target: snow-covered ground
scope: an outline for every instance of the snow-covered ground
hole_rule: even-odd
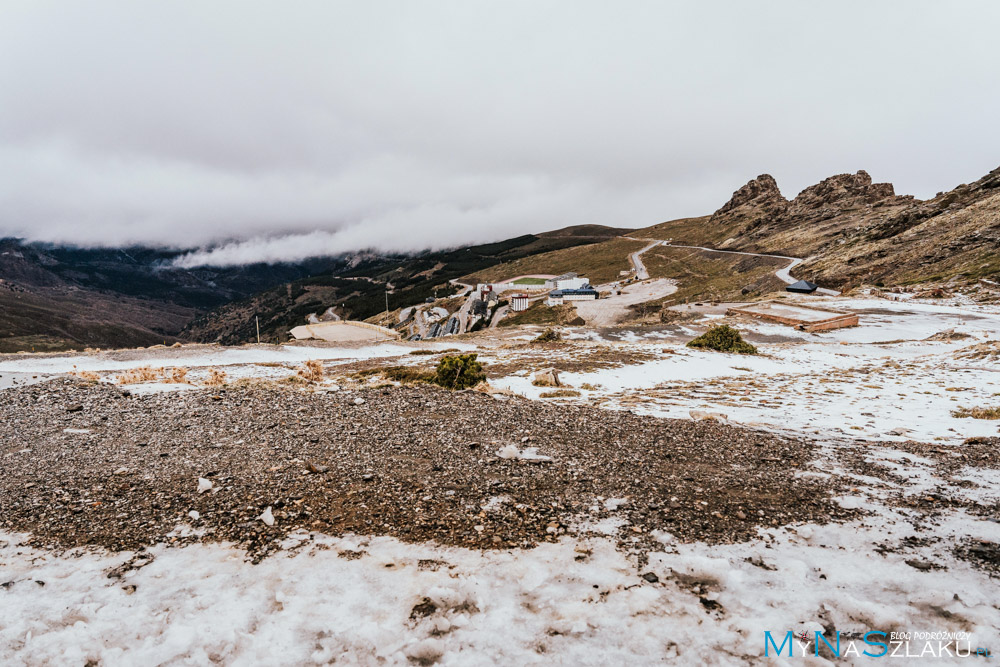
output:
[[[158,369],[184,368],[189,370],[184,382],[169,382],[153,381],[130,384],[130,391],[137,394],[195,389],[215,370],[224,373],[228,381],[244,379],[279,380],[294,374],[305,361],[318,360],[334,365],[374,359],[406,356],[416,348],[392,343],[359,346],[251,345],[240,347],[202,346],[101,352],[97,353],[27,356],[0,362],[0,389],[39,382],[61,374],[72,373],[97,374],[102,382],[117,383],[121,374],[130,370],[147,367]],[[472,350],[474,345],[453,342],[424,344],[423,349],[438,350],[452,348]]]
[[[845,524],[776,526],[761,531],[754,541],[731,545],[684,544],[661,532],[661,548],[643,560],[618,544],[630,527],[614,520],[531,550],[478,551],[360,536],[294,535],[283,551],[254,566],[240,549],[219,543],[153,547],[137,561],[131,553],[41,551],[22,544],[25,536],[0,533],[0,663],[13,665],[284,664],[749,664],[764,661],[766,630],[780,641],[790,631],[967,633],[951,650],[999,649],[1000,617],[996,578],[955,552],[963,543],[1000,543],[1000,522],[953,507],[920,514],[890,497],[920,498],[945,484],[952,495],[988,508],[1000,502],[1000,473],[971,462],[947,480],[929,459],[896,449],[891,441],[932,441],[955,449],[969,436],[998,435],[998,421],[954,417],[954,408],[1000,404],[1000,367],[994,362],[961,355],[971,345],[1000,339],[1000,309],[965,304],[857,299],[835,301],[837,308],[862,311],[862,327],[813,335],[766,323],[748,323],[743,329],[790,342],[760,344],[760,356],[737,356],[688,349],[655,333],[638,331],[617,346],[653,357],[630,365],[562,374],[562,380],[582,393],[575,401],[655,415],[688,418],[692,410],[724,414],[727,420],[823,440],[823,452],[860,439],[872,442],[863,456],[891,474],[891,480],[866,476],[831,463],[812,474],[847,475],[854,485],[841,504],[867,511],[865,517]],[[340,362],[406,355],[411,347],[386,344],[354,348],[268,347],[198,351],[157,360],[97,355],[30,357],[0,363],[0,374],[46,374],[79,371],[115,373],[146,365],[224,368],[231,377],[271,377],[312,358]],[[531,367],[490,383],[536,399],[545,389],[531,385]],[[491,347],[479,350],[487,364],[519,354],[517,348]],[[969,338],[929,341],[925,338],[950,329]],[[922,664],[943,664],[939,654],[925,653]],[[848,657],[836,664],[862,664],[870,658]],[[926,651],[925,642],[912,639],[909,651]],[[590,345],[604,344],[600,335],[589,331]],[[435,348],[476,346],[446,342]]]
[[[717,547],[674,543],[664,534],[665,547],[639,569],[609,538],[569,539],[524,551],[483,552],[403,543],[391,538],[300,536],[299,546],[250,566],[241,551],[224,545],[157,546],[121,578],[107,577],[133,555],[77,552],[58,555],[19,546],[17,536],[0,536],[0,568],[4,573],[4,621],[0,628],[0,652],[6,665],[79,664],[405,664],[413,660],[449,665],[514,664],[743,664],[763,658],[766,630],[781,640],[788,630],[812,633],[827,626],[846,633],[919,631],[969,633],[968,646],[994,648],[1000,621],[994,583],[966,562],[943,558],[939,546],[917,546],[904,553],[881,553],[876,547],[921,535],[900,514],[884,511],[874,520],[822,526],[800,525],[769,530],[750,543]],[[1000,526],[955,513],[934,526],[934,535],[947,541],[971,535],[1000,541]],[[933,562],[948,569],[925,571],[906,563]]]
[[[298,364],[310,359],[350,361],[401,355],[410,352],[413,348],[389,343],[356,347],[319,347],[284,345],[262,345],[227,348],[211,346],[200,346],[190,349],[164,349],[162,355],[157,355],[155,350],[142,350],[128,358],[113,354],[90,354],[28,357],[7,361],[0,361],[0,372],[63,373],[71,371],[120,371],[152,365],[158,366],[215,367],[274,363]]]
[[[691,409],[722,413],[736,423],[773,425],[808,433],[832,433],[893,440],[954,440],[1000,433],[997,421],[953,417],[953,409],[1000,403],[1000,364],[964,359],[960,351],[978,343],[1000,340],[1000,308],[857,299],[831,302],[838,308],[862,311],[862,326],[813,334],[766,322],[745,322],[740,328],[762,335],[790,338],[798,342],[759,345],[761,356],[734,355],[689,349],[677,344],[666,348],[658,333],[628,336],[626,348],[654,354],[659,358],[639,364],[562,375],[562,381],[570,387],[592,386],[595,390],[582,390],[581,400],[658,416],[687,418]],[[535,399],[547,388],[532,386],[530,369],[492,383]],[[950,330],[969,338],[928,342],[928,336]]]

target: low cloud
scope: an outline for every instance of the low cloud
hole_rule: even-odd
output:
[[[282,8],[228,0],[206,4],[184,0],[160,6],[114,0],[60,6],[15,0],[0,10],[0,235],[88,246],[137,244],[206,249],[186,256],[183,263],[282,261],[369,248],[397,252],[456,246],[582,223],[635,227],[713,211],[740,185],[762,172],[772,173],[787,196],[831,174],[867,169],[876,180],[894,182],[898,191],[924,197],[977,178],[996,166],[1000,137],[981,129],[993,126],[1000,90],[982,83],[1000,78],[992,31],[1000,5],[982,1],[960,13],[942,3],[914,1],[905,6],[850,1],[837,13],[801,2],[692,4],[631,3],[626,7],[580,1],[571,12],[546,3],[392,3],[385,5],[308,1]]]

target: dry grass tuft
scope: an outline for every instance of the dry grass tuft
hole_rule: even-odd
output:
[[[581,395],[579,391],[570,389],[560,389],[552,391],[539,393],[539,398],[553,398],[574,397],[578,397]]]
[[[324,378],[324,370],[323,363],[318,360],[307,360],[297,372],[297,375],[308,382],[322,382]]]
[[[379,375],[388,380],[405,384],[426,383],[433,382],[435,378],[435,372],[429,369],[407,366],[390,366],[386,367],[367,369],[353,373],[352,379],[360,380],[371,378],[374,376]]]
[[[99,381],[100,377],[98,373],[91,371],[72,371],[70,375],[86,381],[95,382]]]
[[[952,416],[959,418],[968,418],[988,420],[1000,420],[1000,406],[986,408],[978,407],[968,408],[962,407],[951,412]]]
[[[204,386],[225,386],[227,379],[226,372],[214,368],[210,368],[208,375],[204,382]]]
[[[155,369],[149,366],[144,366],[128,370],[116,377],[117,384],[133,384],[158,380],[163,374],[163,368],[159,368]]]
[[[165,382],[169,383],[186,384],[187,382],[186,377],[188,373],[188,369],[184,367],[174,367],[169,369],[166,375]]]

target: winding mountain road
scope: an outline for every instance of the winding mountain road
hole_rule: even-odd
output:
[[[783,268],[776,271],[775,275],[778,279],[787,284],[793,284],[799,280],[791,276],[790,271],[796,266],[802,263],[805,259],[777,255],[721,250],[699,246],[680,245],[672,244],[666,241],[662,241],[658,244],[668,247],[694,249],[710,252],[758,257],[765,257],[789,260],[789,264]],[[840,292],[830,289],[820,287],[815,291],[825,295],[834,296],[839,296]],[[647,247],[635,254],[640,254],[645,252],[650,249]],[[635,240],[649,240],[647,239],[632,239]]]
[[[657,240],[640,250],[630,254],[629,259],[632,264],[635,271],[636,278],[639,280],[648,280],[649,276],[648,271],[641,259],[641,255],[651,249],[665,243],[662,241]],[[649,241],[652,239],[630,239],[642,241],[641,240]]]

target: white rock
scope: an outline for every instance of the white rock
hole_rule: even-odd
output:
[[[516,459],[533,462],[552,462],[551,457],[538,454],[536,447],[528,447],[521,451],[515,444],[509,444],[495,453],[498,457],[504,459]]]
[[[717,421],[723,423],[728,422],[728,416],[724,414],[693,409],[689,411],[690,417],[695,420],[704,420]]]
[[[497,453],[497,457],[505,459],[513,459],[519,457],[520,453],[519,449],[513,444],[509,444],[501,449]]]
[[[209,480],[205,478],[199,477],[198,482],[198,493],[204,493],[210,491],[213,487],[213,483]]]
[[[628,499],[624,498],[610,498],[604,501],[604,506],[606,510],[612,511],[616,510],[621,507],[628,504]]]
[[[275,519],[272,513],[272,509],[269,505],[264,511],[258,518],[264,523],[268,526],[274,525]]]
[[[188,513],[189,517],[193,520],[197,520],[201,517],[200,516],[199,512],[193,510]]]
[[[361,398],[362,397],[358,397],[354,399],[354,404],[357,405],[361,405],[365,403],[365,399]]]

